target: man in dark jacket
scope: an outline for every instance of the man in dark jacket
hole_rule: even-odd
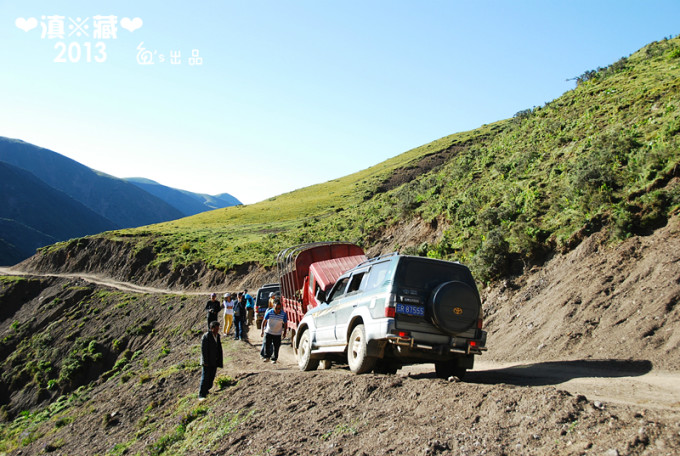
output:
[[[212,292],[210,300],[207,303],[205,309],[207,312],[207,321],[208,327],[210,330],[210,325],[212,321],[217,321],[219,312],[223,306],[217,298],[217,294]]]
[[[217,369],[223,367],[223,352],[219,333],[220,327],[218,320],[210,322],[210,331],[204,334],[201,341],[201,356],[202,374],[198,398],[201,400],[205,399],[209,391],[213,384],[216,375]]]

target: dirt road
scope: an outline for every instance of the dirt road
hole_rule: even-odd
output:
[[[554,386],[576,395],[583,395],[593,401],[642,406],[646,408],[680,411],[680,374],[676,373],[651,370],[650,363],[612,360],[592,360],[554,361],[531,363],[505,363],[490,361],[478,358],[474,369],[468,372],[464,382],[476,384],[503,384],[519,386]],[[435,378],[433,363],[407,366],[397,371],[397,376],[405,376],[423,378]],[[280,363],[282,367],[297,369],[297,362],[290,343],[286,342],[281,346]],[[259,349],[262,340],[254,326],[249,332],[249,339],[254,349]],[[333,366],[333,369],[343,369],[348,371],[348,366]]]
[[[114,279],[96,274],[78,273],[37,273],[27,272],[11,268],[0,267],[0,275],[30,276],[53,277],[71,279],[79,279],[94,284],[108,287],[127,292],[144,293],[167,294],[201,295],[207,293],[203,292],[192,292],[176,291],[168,289],[163,289],[138,285],[127,282],[118,281]]]
[[[576,395],[585,395],[589,400],[619,404],[643,406],[647,408],[680,411],[680,373],[653,370],[650,362],[642,361],[596,360],[543,361],[534,363],[519,362],[507,363],[493,361],[479,357],[473,370],[468,372],[464,382],[478,384],[505,384],[519,386],[555,386]],[[143,293],[178,294],[176,291],[136,285],[93,274],[32,274],[8,268],[0,268],[0,275],[36,275],[86,280],[91,283],[129,292]],[[424,378],[435,377],[433,364],[406,366],[397,372],[397,376],[406,376]],[[281,347],[280,368],[297,369],[297,362],[290,344],[287,340]],[[262,340],[257,329],[253,325],[249,331],[249,339],[253,350],[258,350]],[[333,366],[334,369],[348,369],[347,366]],[[204,293],[188,292],[180,294],[199,295]]]

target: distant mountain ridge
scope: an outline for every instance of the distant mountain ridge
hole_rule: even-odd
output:
[[[36,248],[62,240],[110,230],[118,227],[115,223],[92,211],[64,193],[51,187],[29,172],[4,162],[0,162],[0,237],[4,242],[0,247],[0,259],[5,265],[14,260],[26,258],[34,253]]]
[[[238,199],[227,193],[216,195],[200,194],[165,186],[155,181],[146,178],[133,177],[123,179],[133,184],[153,195],[167,202],[179,210],[186,216],[194,215],[205,211],[223,208],[242,204]]]
[[[51,187],[59,190],[115,223],[117,228],[139,226],[181,218],[184,214],[167,203],[123,180],[94,170],[56,152],[21,141],[7,138],[0,138],[0,160],[27,171],[31,173]]]
[[[227,194],[211,196],[170,188],[144,178],[120,179],[92,169],[58,153],[15,139],[0,137],[0,264],[9,265],[20,261],[32,255],[36,248],[64,240],[116,229],[143,226],[177,219],[214,209],[241,204],[239,200]]]

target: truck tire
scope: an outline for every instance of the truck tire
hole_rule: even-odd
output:
[[[480,300],[474,289],[465,283],[457,281],[449,281],[441,284],[435,288],[428,301],[428,312],[434,325],[444,332],[450,335],[454,335],[466,331],[476,324],[480,314],[481,304]]]
[[[298,365],[301,371],[309,371],[316,370],[319,364],[319,360],[311,358],[311,340],[310,335],[308,330],[305,330],[301,335],[297,353],[297,357]]]
[[[290,343],[293,351],[294,355],[297,356],[298,350],[295,344],[296,334],[296,330],[292,328],[289,332]]]
[[[458,377],[458,379],[462,380],[466,373],[466,368],[458,366],[451,362],[436,362],[435,365],[435,372],[437,377],[440,378],[447,379],[453,376]]]
[[[363,324],[358,324],[353,330],[350,337],[347,348],[347,357],[349,366],[351,371],[356,374],[361,374],[371,371],[377,360],[377,358],[368,356],[367,351],[367,343],[365,333],[365,329]]]
[[[322,359],[324,360],[320,360],[320,365],[321,369],[326,370],[331,369],[332,365],[332,361],[329,359]]]

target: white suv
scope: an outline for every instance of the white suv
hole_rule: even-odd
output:
[[[326,368],[334,361],[347,362],[352,372],[359,374],[371,371],[382,373],[394,373],[404,365],[419,363],[434,363],[437,376],[445,378],[454,375],[461,378],[474,363],[474,357],[486,349],[486,332],[482,330],[481,300],[473,278],[468,268],[459,263],[412,256],[405,256],[394,253],[372,259],[354,267],[339,278],[321,304],[308,311],[298,326],[294,341],[300,370],[314,370],[322,360]]]

